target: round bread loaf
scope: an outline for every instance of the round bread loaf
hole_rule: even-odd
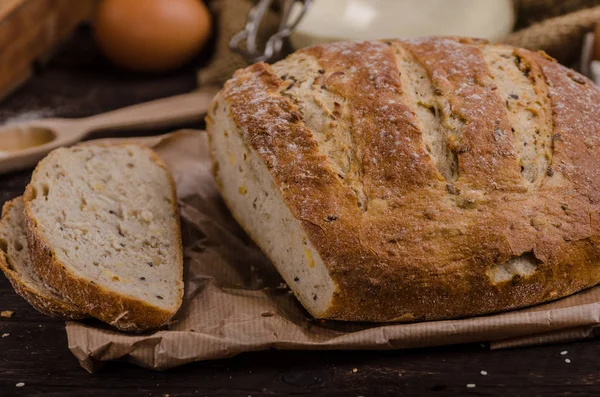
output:
[[[420,321],[475,315],[518,308],[556,299],[596,285],[600,279],[600,92],[589,80],[541,53],[469,39],[428,38],[405,41],[396,40],[329,44],[300,50],[272,66],[260,62],[236,73],[214,101],[207,119],[216,178],[231,212],[273,262],[306,309],[317,318],[360,321]]]

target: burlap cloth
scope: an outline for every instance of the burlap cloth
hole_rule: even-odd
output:
[[[502,40],[505,43],[534,50],[543,50],[564,64],[571,66],[580,58],[584,37],[586,33],[593,30],[596,23],[600,21],[600,0],[515,0],[518,14],[517,26],[522,28]]]
[[[233,36],[244,28],[246,23],[248,14],[254,3],[249,0],[214,0],[209,3],[210,9],[216,20],[216,39],[215,48],[212,58],[207,67],[201,69],[198,75],[198,79],[200,86],[211,85],[220,85],[230,78],[237,69],[244,67],[248,64],[242,55],[232,52],[229,47],[229,43]],[[276,11],[271,11],[267,16],[261,25],[260,33],[257,40],[260,48],[264,45],[266,41],[271,35],[277,31],[279,25],[280,19]]]
[[[515,46],[538,50],[544,50],[564,64],[571,65],[579,58],[585,33],[592,30],[596,22],[600,21],[600,0],[514,0],[517,16],[516,31],[501,41]],[[229,42],[236,33],[242,30],[245,25],[248,13],[254,2],[250,0],[212,0],[209,4],[216,19],[216,44],[212,59],[208,66],[199,72],[198,79],[200,86],[211,85],[221,85],[232,76],[235,70],[247,66],[246,60],[240,55],[232,52],[229,48]],[[258,41],[261,48],[264,44],[267,38],[277,30],[279,23],[279,18],[277,10],[272,10],[262,24]]]

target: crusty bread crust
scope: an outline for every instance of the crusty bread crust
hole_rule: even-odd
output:
[[[0,253],[0,267],[11,284],[15,292],[25,299],[30,305],[42,314],[59,319],[66,320],[80,320],[89,317],[85,312],[77,308],[50,297],[43,297],[39,295],[20,279],[18,275],[8,269],[4,254]]]
[[[327,90],[344,99],[328,115],[333,123],[348,123],[347,133],[352,134],[357,173],[339,174],[334,160],[324,154],[318,136],[323,131],[312,131],[307,125],[310,116],[285,93],[295,85],[294,76],[277,75],[272,67],[261,62],[237,72],[213,102],[225,101],[239,130],[226,133],[240,133],[251,151],[261,157],[286,205],[299,221],[324,262],[337,289],[326,312],[312,314],[322,318],[358,321],[410,321],[431,320],[484,314],[528,306],[569,295],[600,283],[600,195],[600,92],[588,79],[562,66],[545,55],[514,48],[512,55],[541,102],[549,100],[552,136],[546,168],[533,183],[524,177],[524,165],[515,149],[517,132],[507,117],[508,98],[501,98],[482,51],[488,44],[481,41],[451,38],[433,38],[408,41],[391,40],[375,42],[337,43],[300,50],[296,54],[319,61],[319,75],[314,76],[313,90]],[[394,52],[397,47],[409,53],[425,69],[439,99],[446,106],[435,109],[445,126],[454,121],[461,127],[446,143],[457,160],[456,179],[445,179],[424,144],[419,121],[404,92]],[[209,135],[223,133],[215,122],[214,105],[207,120]],[[248,231],[261,247],[259,229]],[[231,165],[216,160],[215,170]],[[232,195],[224,201],[251,199]]]
[[[73,305],[66,303],[54,298],[49,294],[42,296],[29,285],[25,283],[19,274],[11,269],[9,262],[4,252],[0,249],[0,268],[11,284],[16,293],[25,299],[30,305],[43,314],[53,317],[66,320],[76,320],[88,317],[86,313],[82,310]],[[9,212],[17,199],[14,199],[4,204],[3,209],[3,215]]]
[[[27,227],[27,236],[31,255],[35,259],[39,273],[43,280],[66,297],[77,304],[91,315],[122,331],[135,332],[141,332],[162,327],[169,322],[175,313],[154,306],[146,302],[121,294],[109,290],[93,282],[88,281],[75,275],[57,259],[53,249],[43,236],[37,230],[37,224],[35,218],[31,213],[29,204],[35,196],[31,183],[26,189],[24,196]],[[164,161],[155,152],[143,145],[138,145],[150,153],[151,158],[156,164],[167,172],[172,190],[172,209],[177,221],[177,230],[169,231],[176,234],[179,247],[179,263],[183,263],[181,231],[175,181]],[[178,291],[180,308],[183,298],[183,287]],[[32,181],[36,180],[36,173],[41,172],[38,165],[32,176]],[[183,279],[183,264],[179,276]],[[102,146],[110,146],[109,143]]]

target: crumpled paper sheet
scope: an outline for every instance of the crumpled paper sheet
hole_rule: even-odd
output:
[[[67,322],[68,346],[87,371],[97,370],[104,361],[125,360],[146,368],[163,370],[195,361],[225,358],[244,352],[270,349],[352,350],[365,349],[399,349],[476,342],[490,342],[491,349],[568,341],[593,337],[600,322],[600,286],[558,301],[522,310],[473,318],[409,324],[381,324],[326,322],[312,319],[288,290],[272,265],[235,222],[224,205],[213,181],[206,134],[201,131],[182,131],[170,135],[137,140],[152,146],[171,168],[177,185],[181,212],[185,265],[185,294],[183,306],[168,329],[141,335],[119,333],[97,322]]]

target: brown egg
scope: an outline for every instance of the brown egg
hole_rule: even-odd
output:
[[[94,27],[96,40],[100,48],[108,58],[118,65],[130,70],[146,72],[161,72],[176,68],[186,63],[204,46],[210,37],[211,27],[211,19],[208,9],[201,0],[103,0],[99,5],[95,18]]]

